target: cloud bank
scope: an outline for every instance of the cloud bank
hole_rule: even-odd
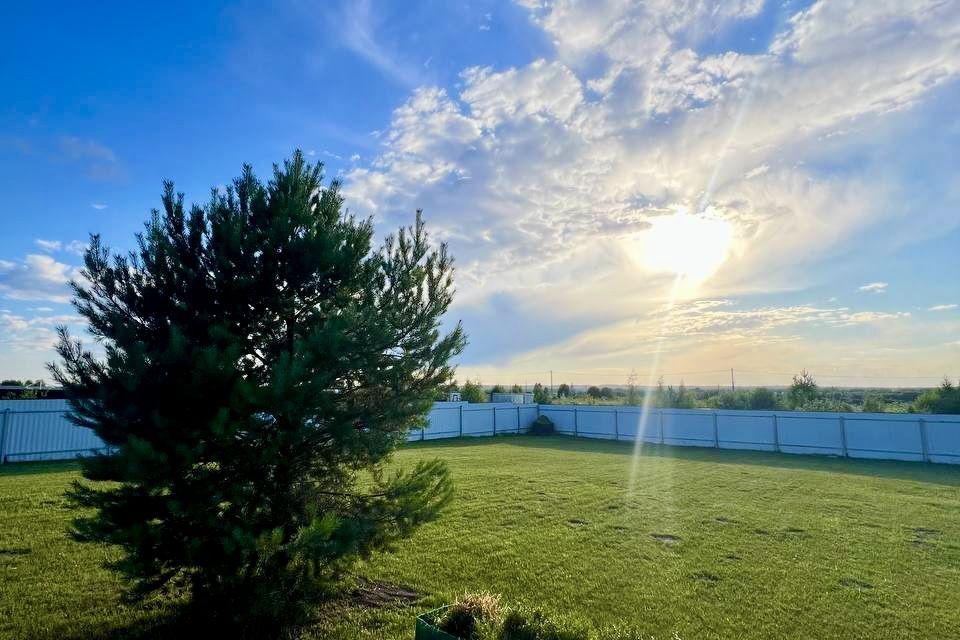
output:
[[[377,159],[346,174],[350,206],[393,226],[422,206],[430,223],[458,258],[459,310],[467,318],[484,315],[495,299],[539,325],[563,323],[584,341],[598,332],[610,339],[591,346],[594,355],[629,366],[629,358],[607,342],[644,342],[628,329],[669,298],[673,276],[645,268],[635,253],[657,220],[681,210],[723,221],[732,232],[732,245],[722,266],[688,297],[731,296],[801,289],[817,282],[808,265],[846,251],[857,236],[910,215],[919,229],[925,221],[946,221],[959,191],[948,184],[940,207],[916,212],[896,203],[908,184],[877,150],[897,147],[903,114],[915,113],[941,88],[955,82],[960,68],[960,4],[937,2],[818,2],[800,11],[752,0],[733,2],[527,2],[530,19],[554,41],[555,56],[510,69],[464,68],[457,92],[421,85],[394,113]],[[799,308],[790,313],[835,327],[862,321],[909,318],[868,311],[858,321],[855,312]],[[762,46],[748,48],[733,39],[722,46],[725,31],[756,23],[773,24]],[[720,326],[732,336],[771,335],[769,320],[743,334],[742,319],[775,315],[775,311],[760,309]],[[557,342],[530,350],[545,362],[560,359],[588,364],[586,352],[573,359]],[[884,293],[886,282],[861,286],[862,291]]]

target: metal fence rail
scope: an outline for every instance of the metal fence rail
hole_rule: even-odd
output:
[[[428,414],[426,427],[412,431],[407,440],[414,441],[461,437],[478,437],[524,433],[540,414],[551,419],[558,433],[582,437],[646,442],[670,445],[770,451],[794,454],[820,454],[856,458],[873,458],[960,464],[960,416],[904,414],[825,413],[762,411],[651,409],[645,415],[642,407],[489,403],[477,404],[436,402]],[[89,430],[77,427],[67,419],[68,405],[66,400],[0,400],[0,462],[66,459],[107,450],[104,443]]]

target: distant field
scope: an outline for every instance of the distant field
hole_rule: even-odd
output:
[[[458,484],[455,503],[441,520],[424,528],[395,553],[359,570],[365,578],[402,585],[423,595],[413,606],[373,609],[346,602],[323,612],[309,635],[318,638],[412,638],[413,613],[447,602],[462,591],[485,590],[501,593],[505,600],[541,605],[555,612],[585,618],[602,625],[625,621],[658,638],[830,638],[956,638],[960,631],[960,467],[834,459],[693,448],[648,447],[638,461],[635,492],[627,494],[633,448],[631,444],[577,439],[517,436],[415,444],[400,450],[396,461],[406,465],[426,456],[446,459]],[[177,633],[162,625],[166,608],[121,605],[119,580],[98,565],[114,555],[111,549],[77,545],[64,536],[71,513],[63,508],[62,492],[78,474],[73,463],[10,465],[0,468],[0,637],[143,637]]]

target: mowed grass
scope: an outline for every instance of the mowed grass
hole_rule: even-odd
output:
[[[632,485],[633,450],[630,444],[555,437],[539,438],[522,436],[414,444],[399,451],[395,463],[406,466],[426,457],[446,460],[458,487],[454,503],[440,520],[425,527],[395,551],[357,569],[363,578],[406,586],[423,596],[414,604],[370,609],[345,600],[321,611],[308,636],[319,638],[412,638],[413,616],[469,590],[501,593],[505,601],[539,605],[556,614],[583,618],[601,626],[625,622],[657,638],[687,638],[956,638],[960,630],[960,467],[666,447],[646,447],[636,461]],[[115,551],[71,542],[65,533],[71,514],[64,506],[62,492],[78,476],[75,464],[15,464],[0,469],[0,637],[184,636],[163,626],[171,607],[122,604],[120,579],[99,566]]]

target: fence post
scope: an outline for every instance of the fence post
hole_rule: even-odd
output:
[[[661,408],[659,411],[659,422],[658,420],[659,428],[659,444],[663,445],[665,441],[664,437],[663,420],[663,411]]]
[[[7,456],[6,451],[6,446],[8,426],[10,412],[9,408],[2,410],[2,419],[0,419],[0,464],[5,464]]]
[[[849,457],[846,434],[845,425],[845,417],[841,414],[839,418],[840,424],[840,433],[841,437],[842,453],[843,457]]]
[[[463,436],[463,404],[459,404],[459,437],[462,438]]]
[[[615,420],[615,440],[619,442],[619,408],[614,408]]]
[[[492,411],[493,423],[493,436],[495,437],[497,433],[497,429],[496,420],[497,422],[496,413],[496,407],[493,407]]]
[[[517,434],[519,435],[521,432],[521,426],[520,428],[521,422],[521,409],[520,405],[517,405]]]
[[[719,448],[719,443],[718,420],[718,413],[715,409],[713,412],[713,428],[714,442],[715,448]]]
[[[774,448],[775,452],[780,452],[780,448],[778,426],[778,417],[775,412],[773,415],[773,428],[774,444]]]
[[[574,406],[574,434],[576,438],[578,435],[578,411],[576,406]]]
[[[918,418],[918,422],[921,439],[921,446],[922,460],[925,462],[929,462],[929,455],[927,437],[926,420],[922,417]]]

